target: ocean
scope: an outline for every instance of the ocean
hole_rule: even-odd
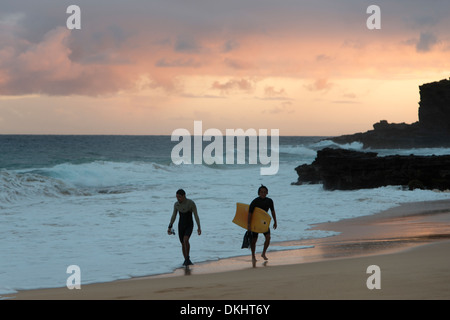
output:
[[[274,200],[279,228],[272,230],[272,245],[269,250],[300,249],[283,244],[288,241],[326,237],[335,233],[309,229],[311,224],[373,214],[406,202],[448,199],[450,194],[445,192],[422,190],[408,191],[399,186],[350,191],[324,191],[321,185],[291,185],[297,181],[296,166],[314,161],[317,150],[330,146],[358,150],[362,150],[359,143],[339,146],[324,137],[279,137],[279,169],[275,175],[260,175],[261,164],[196,164],[175,165],[170,154],[178,142],[171,140],[171,136],[133,136],[31,135],[0,135],[0,294],[13,293],[18,290],[53,287],[64,287],[69,276],[66,269],[72,265],[79,266],[81,273],[81,285],[171,272],[182,265],[183,261],[178,235],[169,237],[167,230],[177,190],[182,187],[197,206],[202,227],[202,236],[197,236],[195,226],[191,241],[191,260],[196,263],[249,254],[248,249],[240,249],[245,230],[232,223],[237,202],[250,203],[257,195],[257,189],[262,183],[269,188],[268,196]],[[409,150],[373,150],[381,155],[396,154],[450,154],[450,149],[413,149]],[[259,239],[257,250],[261,251],[263,241]]]

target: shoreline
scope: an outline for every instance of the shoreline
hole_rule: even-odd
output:
[[[4,299],[33,300],[108,299],[153,299],[158,300],[201,299],[205,300],[216,299],[398,299],[450,299],[450,268],[450,258],[447,253],[450,248],[450,200],[408,203],[371,215],[314,225],[310,229],[331,230],[341,234],[324,238],[278,243],[272,243],[270,248],[274,249],[278,246],[306,246],[301,249],[268,251],[269,261],[264,261],[260,256],[260,247],[257,246],[258,261],[253,266],[250,255],[199,263],[188,269],[177,269],[171,273],[134,278],[103,283],[81,285],[81,290],[71,290],[65,288],[33,289],[0,296]],[[371,264],[379,265],[382,272],[382,290],[369,290],[366,286],[367,277],[366,268]],[[398,291],[386,289],[387,283],[395,283],[406,277],[414,281],[396,286]],[[353,279],[358,279],[359,286],[355,287]],[[416,265],[422,266],[415,270]]]

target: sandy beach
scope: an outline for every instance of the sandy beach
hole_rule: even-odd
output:
[[[313,226],[318,229],[342,232],[338,235],[322,239],[284,243],[293,246],[303,245],[309,248],[284,251],[272,251],[268,253],[269,260],[265,261],[260,257],[254,266],[250,256],[245,256],[198,264],[188,269],[178,269],[172,274],[153,276],[96,284],[82,285],[80,290],[70,290],[66,287],[23,291],[1,297],[10,299],[29,300],[35,299],[48,300],[146,299],[153,300],[238,300],[360,299],[368,300],[375,299],[450,299],[450,211],[450,200],[441,201],[409,203],[374,215]],[[367,283],[370,277],[370,282],[379,284],[380,288],[369,289]],[[379,272],[368,272],[368,266],[379,266]],[[277,248],[276,235],[274,235],[272,248]]]

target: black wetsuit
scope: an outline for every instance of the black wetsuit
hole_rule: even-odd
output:
[[[249,212],[252,213],[256,207],[260,208],[267,212],[269,211],[269,208],[273,213],[274,209],[274,204],[272,199],[267,197],[266,198],[256,197],[251,203],[249,207]],[[256,236],[257,238],[258,233],[254,232],[252,232],[252,236]],[[263,234],[265,235],[270,234],[270,228],[268,231]]]
[[[182,202],[175,202],[173,212],[169,226],[169,230],[175,221],[177,213],[178,212],[180,213],[180,217],[178,225],[178,231],[180,242],[183,242],[183,238],[186,236],[191,236],[193,229],[193,214],[195,218],[199,229],[200,227],[200,221],[197,213],[197,209],[193,200],[186,199]]]
[[[178,226],[178,231],[180,242],[183,242],[183,238],[186,236],[191,236],[193,229],[194,223],[193,225],[192,211],[184,212],[179,211],[180,215]]]

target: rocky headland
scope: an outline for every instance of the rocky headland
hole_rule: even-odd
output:
[[[326,148],[317,152],[317,156],[313,163],[297,166],[298,181],[293,184],[316,183],[322,183],[325,190],[346,190],[381,187],[391,185],[400,185],[411,190],[416,188],[427,189],[450,190],[450,155],[438,156],[419,156],[413,155],[405,156],[397,155],[380,157],[374,152],[364,152],[340,149]],[[339,144],[358,142],[362,143],[364,148],[378,149],[429,148],[450,147],[450,80],[441,80],[441,81],[420,85],[419,121],[412,124],[398,123],[389,124],[385,119],[373,125],[374,129],[366,132],[336,137],[329,139]]]
[[[445,79],[440,81],[426,84],[419,86],[420,98],[418,113],[419,121],[411,124],[401,123],[388,123],[385,119],[373,125],[373,129],[363,133],[358,133],[340,136],[331,138],[332,141],[341,144],[349,143],[357,141],[363,144],[363,148],[381,149],[388,148],[393,148],[397,149],[404,148],[450,147],[450,80]]]
[[[349,190],[369,188],[374,188],[391,185],[400,185],[411,190],[415,188],[445,190],[450,189],[450,155],[440,156],[402,156],[398,155],[379,157],[373,152],[364,152],[341,149],[326,148],[317,152],[317,156],[313,163],[301,165],[296,168],[299,180],[294,184],[317,183],[322,183],[325,190]]]

